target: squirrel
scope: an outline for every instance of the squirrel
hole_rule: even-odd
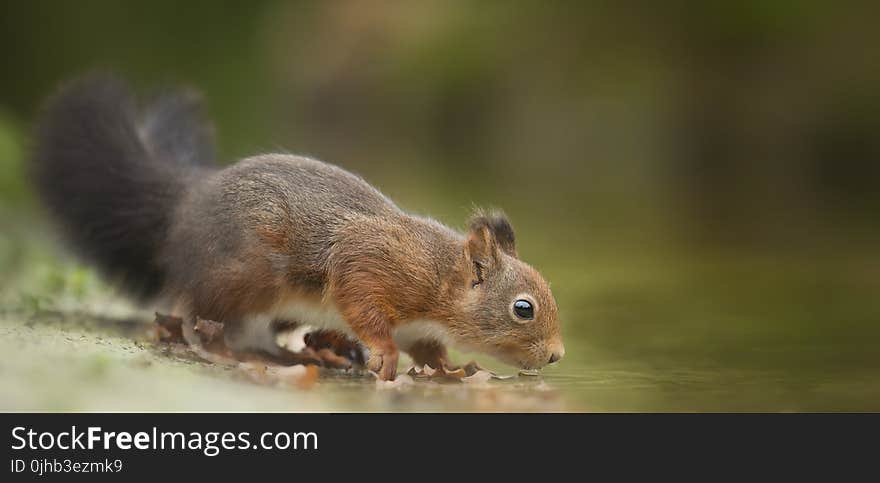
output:
[[[290,320],[343,333],[362,343],[368,353],[366,366],[384,380],[395,379],[400,350],[408,353],[417,364],[447,364],[447,344],[484,353],[523,369],[537,369],[559,360],[564,354],[556,303],[545,278],[518,257],[513,228],[503,213],[476,211],[463,234],[432,219],[407,213],[362,178],[336,166],[310,158],[286,154],[259,154],[223,168],[215,165],[213,125],[205,120],[200,95],[192,90],[165,91],[140,104],[124,81],[111,74],[90,74],[64,84],[45,104],[36,126],[34,151],[30,167],[36,190],[74,251],[139,302],[164,301],[178,317],[212,319],[226,324],[226,343],[231,347],[277,346],[271,333],[273,320]]]

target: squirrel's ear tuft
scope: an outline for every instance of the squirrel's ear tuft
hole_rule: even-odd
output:
[[[470,239],[475,234],[485,230],[492,245],[493,245],[510,256],[517,257],[514,231],[506,216],[500,211],[485,212],[481,210],[477,210],[472,217],[470,223]]]

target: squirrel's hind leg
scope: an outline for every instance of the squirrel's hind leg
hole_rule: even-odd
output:
[[[306,333],[303,338],[303,343],[308,347],[315,351],[328,365],[335,367],[350,367],[354,365],[364,366],[366,361],[364,349],[358,342],[350,338],[340,331],[334,330],[323,329]]]
[[[269,362],[285,366],[304,364],[313,364],[322,365],[322,359],[311,348],[303,347],[299,350],[293,351],[279,345],[276,338],[279,331],[278,325],[273,319],[261,316],[243,318],[239,323],[227,323],[224,333],[224,341],[229,351],[241,360],[263,359]]]
[[[315,332],[308,324],[284,320],[275,320],[270,327],[273,332],[273,339],[284,357],[295,357],[304,355],[307,357],[319,360],[321,364],[327,367],[342,369],[350,368],[355,364],[363,365],[364,360],[362,352],[356,342],[351,341],[343,334],[336,331],[319,330]]]

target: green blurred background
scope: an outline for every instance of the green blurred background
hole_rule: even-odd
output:
[[[202,90],[217,127],[222,164],[255,153],[282,150],[310,155],[358,172],[406,208],[460,227],[473,204],[502,207],[515,223],[521,256],[545,273],[558,299],[568,349],[565,361],[549,372],[574,408],[685,410],[880,410],[880,223],[880,41],[875,10],[827,2],[754,1],[724,2],[360,1],[132,2],[88,1],[4,1],[0,18],[0,46],[5,64],[0,81],[0,296],[7,318],[28,318],[47,310],[102,311],[116,298],[88,269],[61,255],[24,178],[31,124],[42,100],[61,81],[96,67],[117,70],[144,91],[159,85],[187,84]]]

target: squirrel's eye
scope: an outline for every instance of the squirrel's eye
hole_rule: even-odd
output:
[[[517,317],[524,319],[529,320],[533,319],[534,315],[534,310],[532,304],[528,301],[523,299],[519,299],[514,302],[513,306],[513,310]]]

